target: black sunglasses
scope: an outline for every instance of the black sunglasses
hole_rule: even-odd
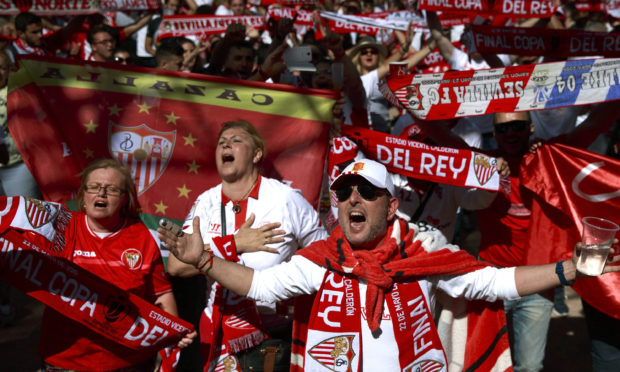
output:
[[[496,123],[494,127],[496,132],[500,134],[506,134],[510,128],[514,132],[521,132],[525,130],[530,126],[530,122],[525,120],[514,120],[508,122],[497,124]]]
[[[130,62],[130,58],[114,57],[114,61],[116,62],[123,63],[128,63]]]
[[[368,183],[361,183],[356,185],[358,194],[364,199],[368,201],[372,201],[376,199],[376,197],[382,194],[383,190],[379,189]],[[336,196],[339,202],[343,202],[349,199],[353,192],[355,185],[343,185],[343,186],[335,190]]]

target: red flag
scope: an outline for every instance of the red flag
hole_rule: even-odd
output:
[[[213,157],[219,130],[223,122],[240,119],[250,121],[266,139],[268,151],[263,175],[279,179],[302,191],[311,204],[317,206],[326,156],[331,109],[336,98],[335,92],[294,88],[289,86],[233,80],[194,74],[170,73],[152,69],[57,59],[40,59],[28,57],[19,61],[19,70],[11,75],[9,84],[8,111],[9,128],[27,165],[37,180],[46,200],[63,201],[74,199],[79,183],[78,173],[94,158],[114,157],[130,167],[134,176],[143,213],[182,220],[199,194],[220,182]],[[154,224],[143,215],[144,222],[152,228]]]
[[[522,164],[521,172],[522,184],[537,195],[534,199],[526,249],[526,264],[542,264],[570,258],[575,243],[581,240],[582,218],[586,216],[599,216],[620,223],[620,216],[617,212],[620,208],[620,160],[615,159],[564,145],[555,144],[542,146],[535,155],[527,155]],[[616,272],[593,278],[580,278],[573,286],[583,299],[596,308],[611,316],[620,319],[620,273]]]

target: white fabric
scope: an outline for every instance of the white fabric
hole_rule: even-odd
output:
[[[378,70],[376,69],[362,76],[360,76],[366,93],[367,103],[367,109],[369,116],[369,121],[371,113],[372,114],[379,116],[385,121],[389,121],[389,103],[380,91],[378,85],[379,81]]]
[[[469,58],[469,55],[458,48],[453,48],[452,54],[448,63],[453,70],[463,71],[468,70],[475,70],[486,69],[490,68],[486,61],[478,62]]]
[[[223,4],[220,4],[216,9],[214,14],[218,16],[231,16],[235,14]]]
[[[274,179],[262,177],[260,185],[258,199],[248,198],[248,203],[246,219],[251,213],[255,214],[254,228],[273,222],[280,222],[282,230],[286,232],[284,236],[286,242],[269,245],[278,249],[279,254],[264,252],[243,253],[240,257],[240,263],[254,269],[265,269],[281,262],[286,261],[300,248],[304,247],[316,240],[324,239],[327,235],[320,223],[317,213],[304,198],[300,191],[291,188]],[[195,202],[184,224],[184,231],[192,233],[192,220],[194,216],[200,217],[200,229],[205,244],[210,244],[213,237],[221,236],[221,184],[202,193]],[[235,233],[235,215],[232,209],[233,203],[229,201],[225,206],[227,235]],[[275,311],[275,304],[258,303],[259,312],[268,312]],[[208,308],[214,299],[215,291],[211,290],[208,302]]]
[[[514,276],[514,268],[505,268],[501,269],[490,267],[465,274],[452,276],[440,276],[430,277],[424,280],[419,280],[420,285],[432,312],[435,312],[435,296],[438,288],[451,297],[463,297],[469,299],[484,299],[489,301],[518,298]],[[319,289],[327,269],[317,265],[303,257],[296,255],[290,261],[262,271],[254,271],[253,281],[247,297],[273,302],[293,297],[297,295],[314,293]],[[361,321],[362,335],[362,366],[381,366],[381,371],[400,371],[397,358],[394,358],[394,350],[398,350],[393,332],[392,320],[387,310],[387,305],[384,301],[384,312],[380,326],[380,331],[372,334],[366,321]],[[423,232],[414,227],[416,233],[416,237],[421,239],[426,250],[434,250],[440,247],[446,247],[445,238],[437,231],[431,231]],[[365,304],[365,299],[367,287],[365,281],[360,281],[360,287],[361,305]],[[458,247],[446,245],[454,250]],[[365,370],[377,370],[372,368]]]
[[[529,112],[534,128],[533,138],[541,140],[546,140],[570,132],[577,126],[577,119],[582,108],[581,106],[570,106],[560,108],[532,111]]]
[[[454,234],[457,212],[459,207],[469,210],[477,210],[489,207],[497,194],[494,192],[480,189],[461,187],[450,185],[436,184],[426,204],[422,213],[416,222],[422,228],[432,229],[434,227],[440,230],[448,241],[452,241]],[[414,190],[409,185],[406,177],[396,174],[392,174],[392,180],[396,189],[396,196],[399,201],[399,206],[396,215],[408,221],[416,211],[423,198]]]

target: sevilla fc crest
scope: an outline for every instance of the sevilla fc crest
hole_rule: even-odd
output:
[[[121,163],[130,168],[136,184],[138,195],[145,191],[162,175],[172,155],[175,141],[176,131],[162,132],[151,129],[146,124],[142,124],[136,127],[126,127],[110,123],[109,142],[109,148],[113,157],[118,159]]]
[[[142,261],[142,256],[141,252],[134,248],[130,248],[126,250],[121,254],[121,260],[125,266],[132,270],[140,268]]]
[[[334,372],[347,371],[352,371],[351,362],[355,356],[352,345],[355,335],[343,335],[329,338],[312,347],[308,352],[309,355],[318,362],[329,370]]]
[[[441,371],[444,365],[438,361],[430,360],[424,360],[422,361],[417,361],[403,369],[404,372],[437,372]]]
[[[484,155],[480,154],[476,154],[474,157],[474,168],[477,179],[481,186],[487,183],[490,179],[496,170],[496,165],[494,159]]]
[[[49,203],[44,203],[40,201],[35,199],[25,198],[25,204],[26,214],[29,222],[34,229],[38,228],[46,224],[52,220],[56,216],[59,211],[60,207],[57,205]]]

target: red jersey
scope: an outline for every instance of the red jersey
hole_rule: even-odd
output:
[[[152,303],[156,300],[158,296],[171,291],[171,286],[158,248],[149,230],[140,221],[128,220],[121,230],[102,238],[96,235],[88,226],[85,213],[75,211],[65,233],[66,241],[65,258],[84,268],[120,288],[135,294]],[[142,362],[131,349],[123,347],[47,307],[43,316],[39,353],[46,363],[62,368],[74,370],[104,371],[121,368]]]

